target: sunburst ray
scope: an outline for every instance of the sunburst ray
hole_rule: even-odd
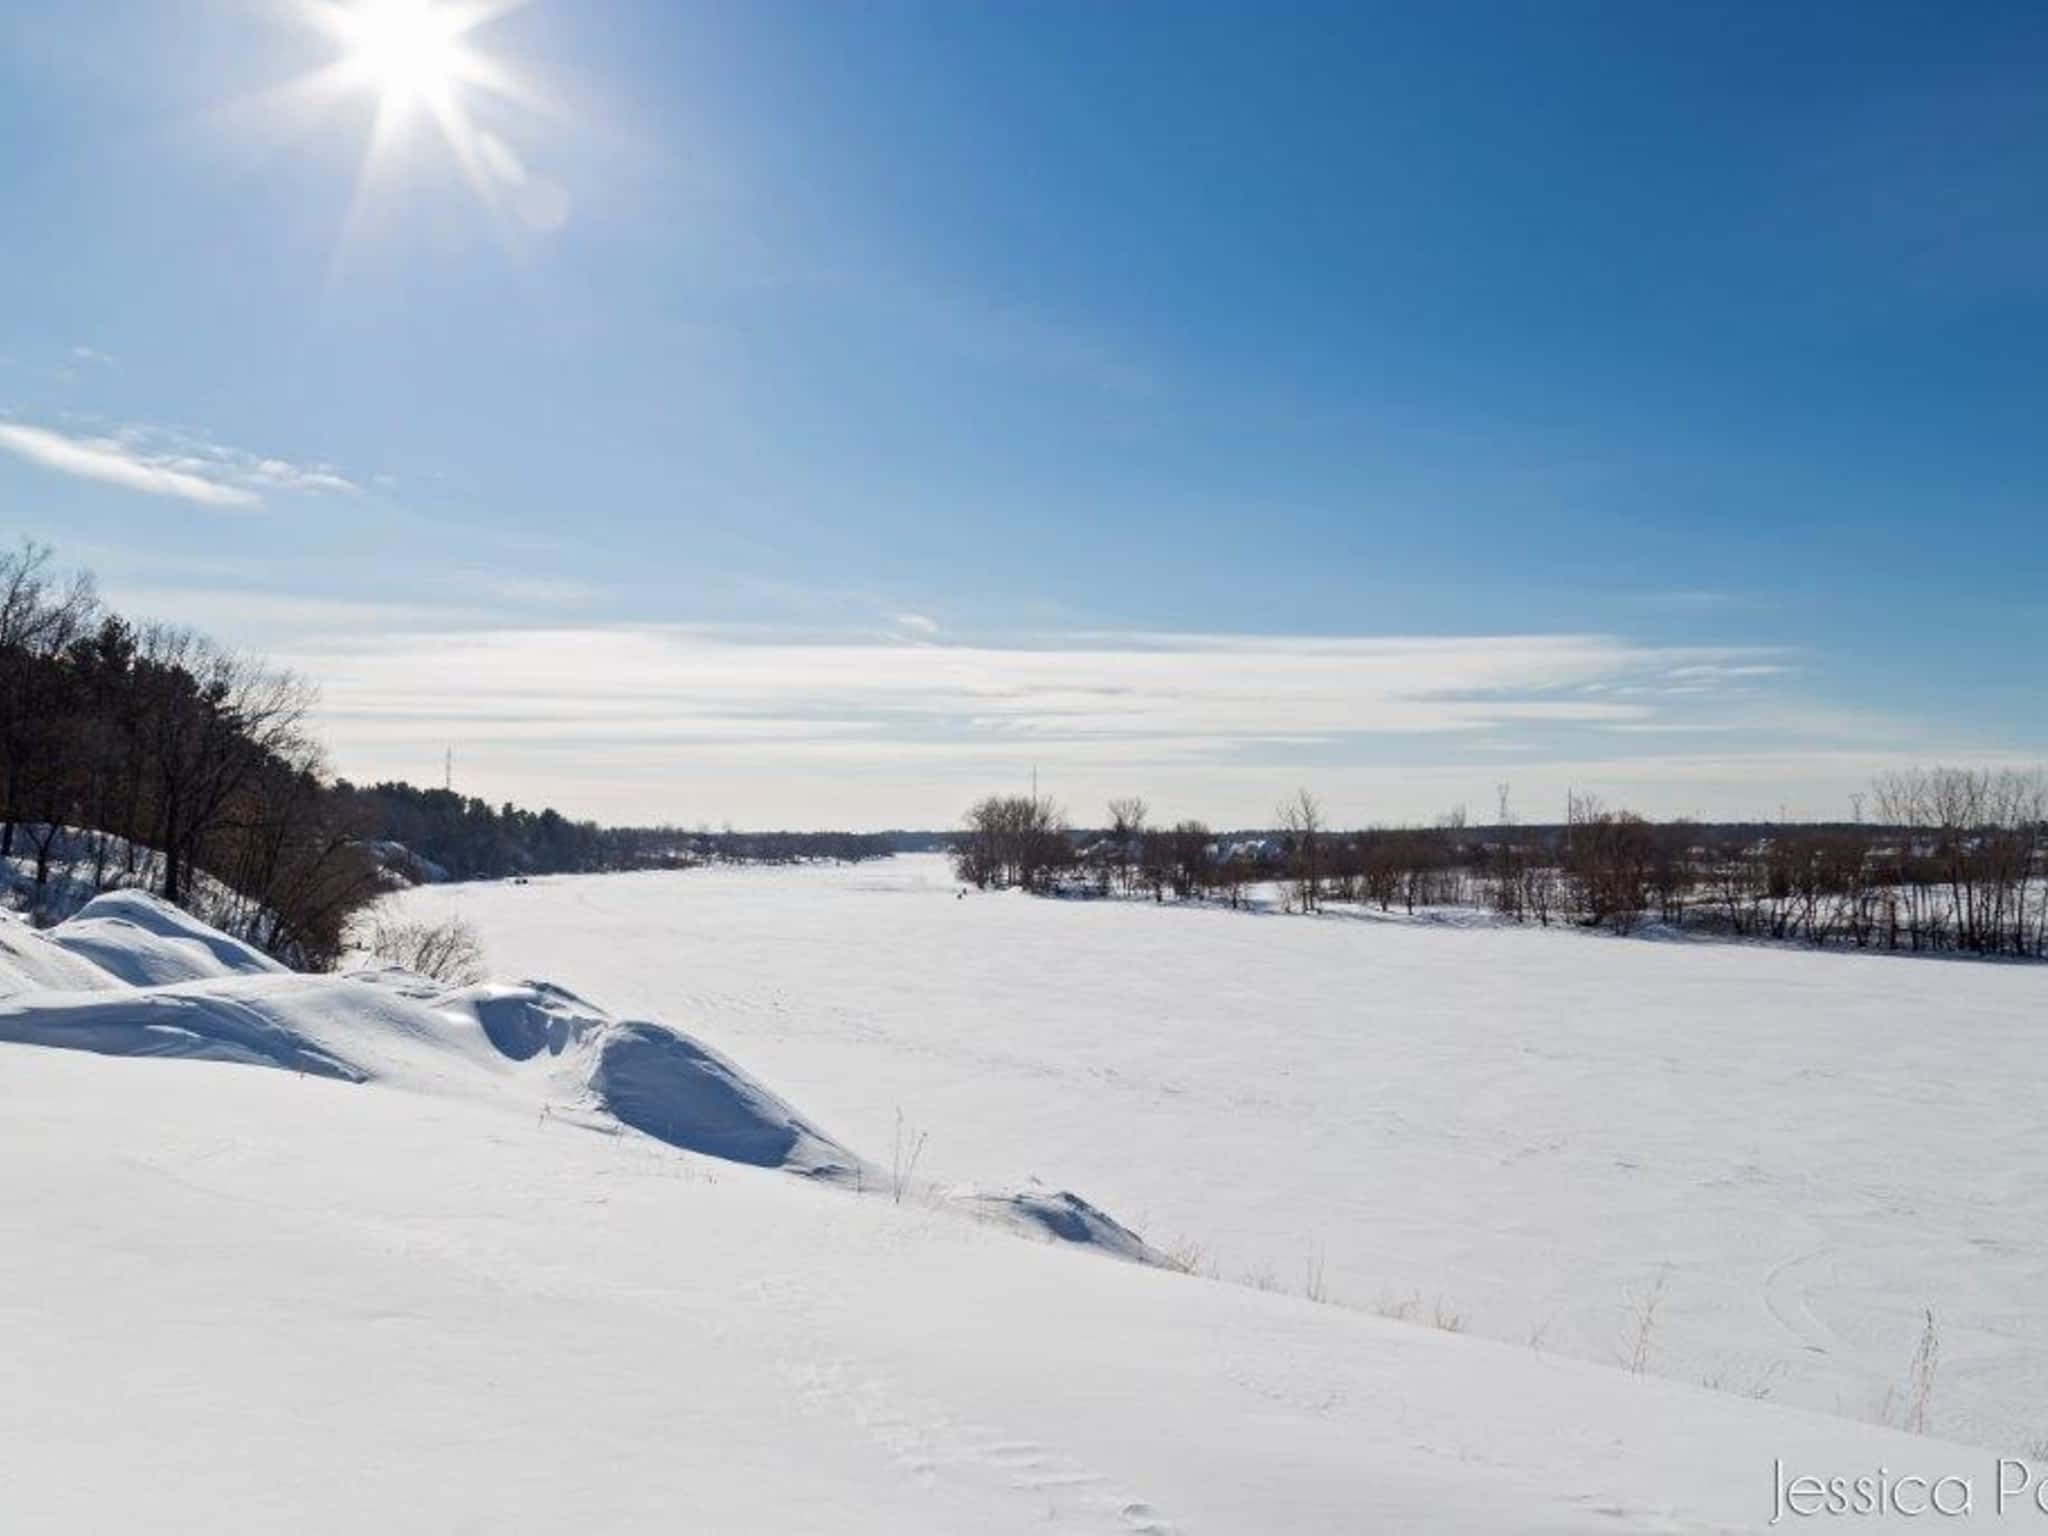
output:
[[[327,38],[337,55],[316,69],[247,100],[301,112],[324,110],[349,97],[374,96],[376,105],[343,220],[341,244],[347,246],[363,221],[376,189],[417,130],[430,123],[457,171],[494,223],[506,224],[507,199],[527,176],[522,162],[478,124],[474,108],[488,98],[536,114],[560,118],[560,109],[514,67],[477,46],[476,33],[525,6],[530,0],[275,0],[285,16]],[[513,185],[502,185],[507,167],[519,168]]]

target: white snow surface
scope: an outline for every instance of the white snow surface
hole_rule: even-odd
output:
[[[1376,1024],[1366,977],[1392,982],[1385,1015],[1443,1026],[1447,992],[1507,963],[1486,934],[955,896],[936,862],[908,859],[879,869],[620,877],[419,893],[409,908],[469,912],[498,956],[562,980],[449,989],[395,970],[318,978],[239,968],[203,934],[138,919],[99,946],[105,984],[89,984],[63,934],[0,926],[0,1530],[201,1532],[702,1531],[774,1533],[1742,1531],[1767,1527],[1782,1474],[1968,1476],[1990,1525],[1993,1453],[1523,1347],[1425,1325],[1347,1303],[1363,1262],[1439,1258],[1423,1218],[1359,1231],[1435,1150],[1471,1181],[1463,1213],[1439,1211],[1480,1255],[1496,1167],[1456,1149],[1498,1136],[1426,1094],[1397,1125],[1380,1118],[1389,1088],[1473,1072],[1438,1036]],[[1612,943],[1530,935],[1500,1008],[1545,1011],[1547,1051],[1588,1050],[1575,1027],[1614,966],[1670,1075],[1686,1067],[1657,1011],[1699,1006],[1680,975],[1643,988],[1630,964],[1757,963],[1753,952]],[[1257,1185],[1281,1222],[1317,1212],[1332,1304],[1160,1268],[1155,1251],[1067,1186],[1127,1217],[1124,1197],[1180,1189],[1170,1215],[1205,1213],[1217,1245],[1258,1245]],[[1640,1199],[1612,1205],[1607,1228],[1544,1235],[1586,1266],[1632,1221],[1652,1251],[1692,1229]],[[123,979],[167,937],[210,952],[229,972],[139,986]],[[1634,1086],[1617,1037],[1585,1088],[1588,1120],[1623,1116]],[[2026,971],[1879,963],[1893,996],[1938,970],[1984,1029],[1976,978]],[[1550,1199],[1498,1242],[1571,1217],[1584,1158],[1553,1161]],[[1712,1115],[1760,1116],[1742,1097],[1693,1107],[1675,1085],[1655,1107],[1697,1129]],[[1678,1316],[1712,1256],[1696,1245],[1672,1254],[1667,1306]],[[1508,1060],[1524,1114],[1543,1120],[1542,1067]],[[1683,1126],[1643,1147],[1645,1184],[1663,1179]],[[1506,1019],[1474,1025],[1473,1055],[1505,1050]],[[1534,1291],[1589,1270],[1528,1266]],[[1584,981],[1560,1006],[1549,965]],[[1362,973],[1330,959],[1367,945]],[[929,1128],[915,1179],[901,1164]],[[1051,1181],[1004,1185],[1023,1166]]]
[[[1941,1359],[1928,1424],[1968,1443],[2024,1452],[2048,1433],[2048,967],[1597,936],[1573,931],[1320,918],[972,893],[962,900],[942,858],[835,869],[727,869],[423,889],[400,898],[410,916],[458,912],[477,924],[487,950],[641,1013],[684,1019],[861,1147],[888,1149],[897,1113],[930,1134],[922,1168],[949,1182],[1002,1179],[1022,1167],[1085,1195],[1201,1269],[1366,1311],[1458,1320],[1468,1333],[1611,1365],[1631,1359],[1642,1310],[1655,1298],[1647,1371],[1866,1421],[1900,1417],[1926,1308],[1935,1310]]]

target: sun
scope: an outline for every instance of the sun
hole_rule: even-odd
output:
[[[502,225],[545,231],[559,226],[566,214],[566,195],[556,182],[530,168],[505,137],[507,110],[560,121],[560,106],[516,70],[475,41],[484,28],[526,5],[529,0],[270,0],[284,14],[322,34],[334,51],[325,65],[268,91],[262,99],[286,110],[320,115],[350,100],[369,100],[375,108],[342,239],[360,222],[375,186],[386,174],[432,147],[419,141],[434,135],[477,197]]]
[[[376,91],[384,104],[404,112],[422,103],[444,109],[474,68],[461,39],[473,23],[474,13],[462,13],[438,0],[364,0],[356,6],[336,13],[334,26],[346,50],[344,64],[355,79]]]

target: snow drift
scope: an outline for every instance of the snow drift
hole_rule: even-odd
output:
[[[117,979],[92,962],[50,942],[13,914],[0,913],[0,1000],[24,991],[45,989],[58,991],[101,990],[122,985]]]
[[[854,1160],[829,1139],[803,1122],[789,1107],[717,1053],[676,1032],[657,1025],[631,1021],[603,1033],[589,1079],[595,1097],[618,1121],[674,1145],[730,1161],[768,1167],[789,1167],[816,1173],[850,1173]]]
[[[466,1009],[494,1047],[509,1059],[523,1063],[544,1052],[556,1057],[606,1023],[604,1013],[566,990],[543,983],[530,982],[518,985],[484,982],[441,995],[436,1005],[445,1010]]]
[[[963,1196],[963,1204],[985,1218],[997,1220],[1060,1241],[1092,1247],[1121,1258],[1148,1264],[1165,1263],[1165,1258],[1138,1235],[1084,1199],[1068,1191],[1053,1190],[1035,1182],[1017,1190]]]
[[[277,1067],[359,1083],[368,1074],[312,1043],[303,1029],[280,1023],[260,1000],[163,988],[45,999],[33,993],[0,1005],[0,1040],[117,1055],[183,1057]]]
[[[89,961],[117,979],[138,987],[231,976],[283,972],[284,967],[252,946],[216,930],[164,900],[138,891],[126,890],[100,894],[49,933],[52,943]]]
[[[636,1132],[693,1154],[956,1206],[979,1219],[1143,1262],[1158,1260],[1142,1239],[1076,1195],[1034,1185],[1014,1191],[960,1194],[899,1179],[861,1159],[724,1054],[678,1029],[647,1019],[619,1019],[563,988],[539,981],[453,987],[393,967],[326,976],[296,973],[153,896],[120,891],[100,897],[45,934],[12,921],[0,926],[0,1041],[138,1058],[170,1057],[276,1068],[320,1078],[486,1101],[608,1132]]]

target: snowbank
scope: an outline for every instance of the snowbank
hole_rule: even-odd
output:
[[[717,1053],[676,1032],[657,1025],[632,1021],[607,1030],[599,1037],[589,1081],[596,1101],[620,1122],[675,1146],[734,1162],[828,1174],[852,1173],[855,1160],[842,1148],[804,1122],[790,1107]]]
[[[435,1005],[445,1011],[462,1010],[472,1017],[494,1047],[511,1060],[524,1062],[544,1052],[556,1057],[606,1024],[604,1013],[566,990],[543,983],[532,982],[516,985],[486,982],[438,995]]]
[[[121,1056],[165,1056],[261,1065],[353,1081],[365,1080],[361,1069],[313,1044],[298,1020],[283,1024],[257,1001],[160,988],[105,994],[24,995],[0,1004],[0,1040]]]
[[[629,1130],[701,1156],[918,1198],[931,1207],[955,1206],[978,1218],[1144,1262],[1158,1259],[1140,1238],[1079,1197],[1038,1187],[961,1197],[934,1186],[894,1179],[865,1162],[725,1055],[671,1026],[643,1019],[620,1020],[563,988],[535,981],[449,987],[395,967],[334,975],[298,975],[156,898],[126,892],[98,897],[73,918],[42,935],[13,922],[0,929],[0,1041],[131,1057],[170,1057],[272,1067],[311,1076],[477,1100],[609,1131]]]
[[[958,1197],[964,1207],[985,1219],[995,1220],[1048,1238],[1094,1248],[1116,1257],[1145,1264],[1163,1264],[1165,1258],[1135,1233],[1071,1191],[1053,1190],[1036,1183],[1019,1189],[990,1193],[971,1193]]]
[[[228,965],[263,958],[236,955],[234,941],[194,932],[189,917],[172,933],[90,910],[52,932],[48,947],[82,964],[91,955],[116,990],[25,990],[0,1001],[0,1041],[127,1056],[177,1057],[273,1067],[322,1077],[494,1101],[638,1130],[674,1146],[735,1162],[807,1172],[852,1171],[857,1160],[724,1057],[677,1031],[648,1021],[616,1021],[573,995],[542,984],[471,986],[448,991],[409,973],[386,970],[327,977],[262,969],[228,972]],[[227,972],[156,984],[150,975],[211,970]]]
[[[14,914],[0,913],[0,999],[28,990],[103,990],[124,985],[118,979],[86,959],[50,941]]]
[[[166,901],[141,892],[126,890],[97,895],[74,915],[48,932],[51,942],[86,959],[115,978],[135,986],[158,986],[187,981],[284,971],[284,967],[249,944],[222,933]]]

